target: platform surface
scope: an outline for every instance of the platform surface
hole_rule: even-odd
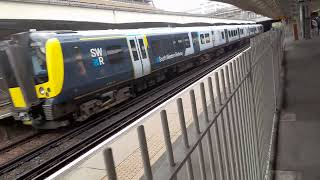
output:
[[[282,114],[280,121],[279,128],[278,151],[276,167],[278,174],[278,180],[283,180],[283,174],[285,174],[288,180],[320,180],[320,38],[315,38],[311,40],[302,40],[288,43],[286,49],[287,73],[287,89],[286,87],[287,106]]]

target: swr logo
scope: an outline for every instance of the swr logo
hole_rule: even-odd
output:
[[[101,66],[104,65],[103,51],[102,48],[94,48],[90,49],[91,56],[92,58],[92,62],[95,67]]]

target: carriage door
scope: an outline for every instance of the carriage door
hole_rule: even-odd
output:
[[[224,29],[225,36],[226,40],[226,43],[229,43],[229,33],[227,29]]]
[[[193,46],[194,48],[194,53],[198,53],[200,51],[200,47],[199,40],[198,32],[191,32]]]
[[[139,78],[145,75],[150,74],[150,63],[148,55],[146,49],[145,43],[143,40],[143,36],[141,37],[132,36],[127,38],[129,48],[132,62],[134,71],[134,78]]]
[[[150,74],[151,70],[151,67],[149,58],[147,48],[148,50],[148,44],[147,40],[145,36],[136,36],[138,48],[140,53],[140,57],[143,71],[143,75],[147,75]]]

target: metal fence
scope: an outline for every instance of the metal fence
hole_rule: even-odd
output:
[[[166,109],[160,111],[167,161],[155,170],[151,166],[145,130],[143,124],[137,128],[139,144],[144,171],[144,179],[208,179],[231,180],[260,180],[270,178],[270,169],[272,142],[274,138],[275,127],[277,120],[277,110],[279,106],[279,100],[280,88],[279,83],[283,53],[282,42],[282,32],[278,30],[268,32],[251,39],[251,47],[239,56],[228,62],[219,69],[208,76],[195,87],[189,91],[189,101],[181,98],[176,98],[176,112],[179,116],[181,135],[181,143],[171,142],[169,124],[172,119],[168,118]],[[112,149],[108,147],[104,152],[104,158],[109,179],[118,179],[114,164]],[[185,104],[191,105],[193,122],[192,126],[186,126]],[[200,88],[200,95],[195,95],[195,88]],[[201,105],[202,112],[198,111]]]

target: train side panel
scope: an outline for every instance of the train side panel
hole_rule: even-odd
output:
[[[62,43],[63,54],[64,58],[65,74],[63,89],[63,91],[60,96],[65,96],[63,97],[59,97],[65,100],[83,95],[106,87],[115,85],[125,81],[129,81],[133,79],[133,70],[130,56],[127,44],[126,38],[122,38],[120,39],[113,39],[93,41],[69,42]]]
[[[149,54],[152,72],[166,67],[181,61],[185,59],[186,57],[187,56],[191,54],[190,52],[192,52],[192,48],[189,35],[188,33],[181,33],[177,34],[161,35],[148,36],[149,50]]]

